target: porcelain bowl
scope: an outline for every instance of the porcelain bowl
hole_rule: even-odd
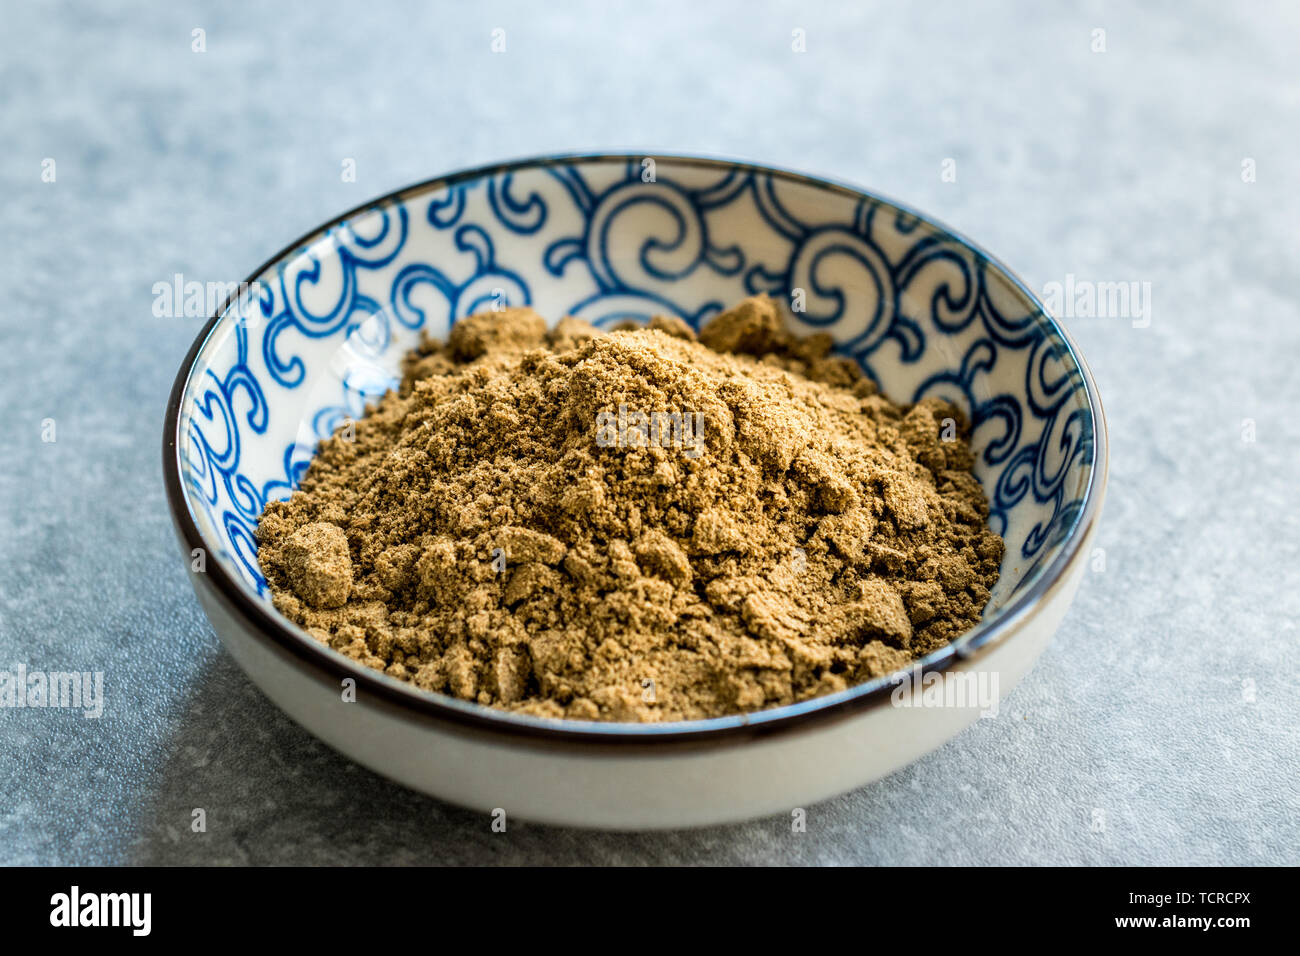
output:
[[[1105,424],[1096,388],[1078,350],[1025,285],[971,242],[916,212],[860,189],[747,163],[681,156],[605,155],[535,158],[441,176],[358,207],[285,248],[235,289],[199,335],[175,382],[164,426],[164,473],[173,519],[196,594],[228,651],[266,695],[305,728],[356,761],[415,789],[488,813],[559,824],[613,828],[680,827],[792,812],[880,777],[930,751],[996,706],[1042,651],[1075,594],[1099,515],[1106,472]],[[972,419],[976,472],[991,503],[991,524],[1007,541],[1001,577],[980,625],[910,670],[792,706],[718,719],[658,724],[552,721],[511,714],[421,690],[366,668],[318,643],[273,609],[256,556],[256,523],[265,502],[287,497],[305,472],[317,442],[395,383],[400,358],[424,331],[443,337],[453,322],[490,306],[528,304],[550,319],[573,314],[601,326],[664,313],[698,326],[727,305],[762,290],[783,303],[793,330],[828,333],[897,402],[938,395],[962,405]]]

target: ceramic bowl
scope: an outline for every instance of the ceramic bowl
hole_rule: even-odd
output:
[[[1105,485],[1106,430],[1096,389],[1080,353],[1027,287],[978,247],[923,215],[856,188],[746,163],[666,155],[592,155],[523,160],[432,179],[354,209],[278,252],[223,304],[202,330],[176,378],[164,427],[164,477],[184,559],[200,602],[229,652],[266,695],[301,725],[359,763],[421,791],[488,813],[568,825],[632,829],[699,825],[795,810],[876,779],[930,751],[982,715],[987,717],[1042,651],[1072,598],[1088,558]],[[961,404],[973,420],[976,472],[991,503],[991,524],[1007,541],[1001,576],[981,624],[910,671],[792,706],[718,719],[649,725],[545,720],[507,713],[420,690],[360,665],[318,643],[273,609],[256,556],[256,522],[265,502],[286,497],[303,475],[317,442],[395,383],[400,358],[425,330],[442,337],[454,321],[497,304],[529,304],[549,319],[572,314],[601,326],[666,313],[698,326],[724,307],[761,290],[784,303],[795,331],[828,333],[897,402],[938,395]]]

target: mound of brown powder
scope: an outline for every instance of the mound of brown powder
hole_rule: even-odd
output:
[[[677,319],[605,334],[571,317],[551,329],[528,308],[481,314],[455,324],[446,345],[429,340],[407,358],[401,392],[385,395],[358,423],[322,443],[298,491],[287,502],[268,504],[259,526],[261,564],[280,611],[341,653],[429,690],[544,717],[636,721],[703,718],[790,703],[889,673],[976,624],[999,572],[1003,541],[986,527],[987,504],[973,475],[964,418],[956,408],[934,399],[903,408],[883,398],[850,359],[832,356],[828,336],[797,339],[783,331],[775,304],[758,296],[715,318],[697,336]]]

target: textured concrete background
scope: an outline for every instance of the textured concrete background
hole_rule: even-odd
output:
[[[1294,296],[1300,196],[1300,75],[1293,52],[1300,15],[1282,5],[1092,5],[1071,13],[1041,5],[827,5],[709,4],[475,5],[366,3],[277,6],[19,4],[6,9],[0,44],[0,194],[8,225],[0,259],[0,401],[8,436],[0,461],[0,668],[104,670],[108,708],[98,721],[65,711],[0,710],[0,861],[11,863],[1195,863],[1293,863],[1300,844],[1296,664],[1300,311]],[[408,792],[338,757],[270,706],[222,651],[188,587],[165,509],[158,455],[165,395],[201,320],[152,316],[153,282],[237,280],[293,237],[349,206],[422,177],[502,158],[604,146],[730,154],[856,181],[924,209],[986,245],[1038,288],[1067,278],[1151,283],[1150,327],[1123,318],[1066,320],[1095,373],[1108,411],[1113,453],[1109,499],[1100,536],[1106,570],[1089,575],[1056,641],[995,718],[886,781],[811,809],[807,834],[791,835],[787,817],[691,833],[602,835],[521,824],[494,836],[486,818]],[[190,833],[191,808],[207,809],[208,833]],[[357,182],[340,182],[343,159],[356,159]],[[506,30],[506,53],[490,52],[496,27]],[[41,442],[43,420],[55,419],[57,442]],[[806,53],[792,51],[792,30],[806,30]],[[194,28],[206,30],[206,53],[192,51]],[[44,159],[55,159],[56,181],[42,182]],[[956,183],[941,179],[944,160],[955,159]]]

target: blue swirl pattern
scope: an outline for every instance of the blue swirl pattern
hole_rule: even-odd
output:
[[[266,587],[256,560],[255,522],[266,502],[286,497],[303,477],[316,443],[395,384],[400,358],[425,332],[440,337],[458,319],[493,306],[532,304],[548,317],[572,314],[601,325],[671,314],[697,327],[730,303],[761,290],[785,303],[794,330],[827,332],[896,401],[942,396],[964,407],[973,422],[978,475],[990,497],[992,526],[1009,542],[995,606],[1051,557],[1076,523],[1094,456],[1094,428],[1081,371],[1053,325],[1008,276],[959,238],[883,201],[777,172],[668,159],[652,164],[625,157],[552,161],[410,191],[339,222],[275,264],[221,317],[191,372],[182,412],[188,441],[180,466],[192,512],[234,574],[264,598]]]

